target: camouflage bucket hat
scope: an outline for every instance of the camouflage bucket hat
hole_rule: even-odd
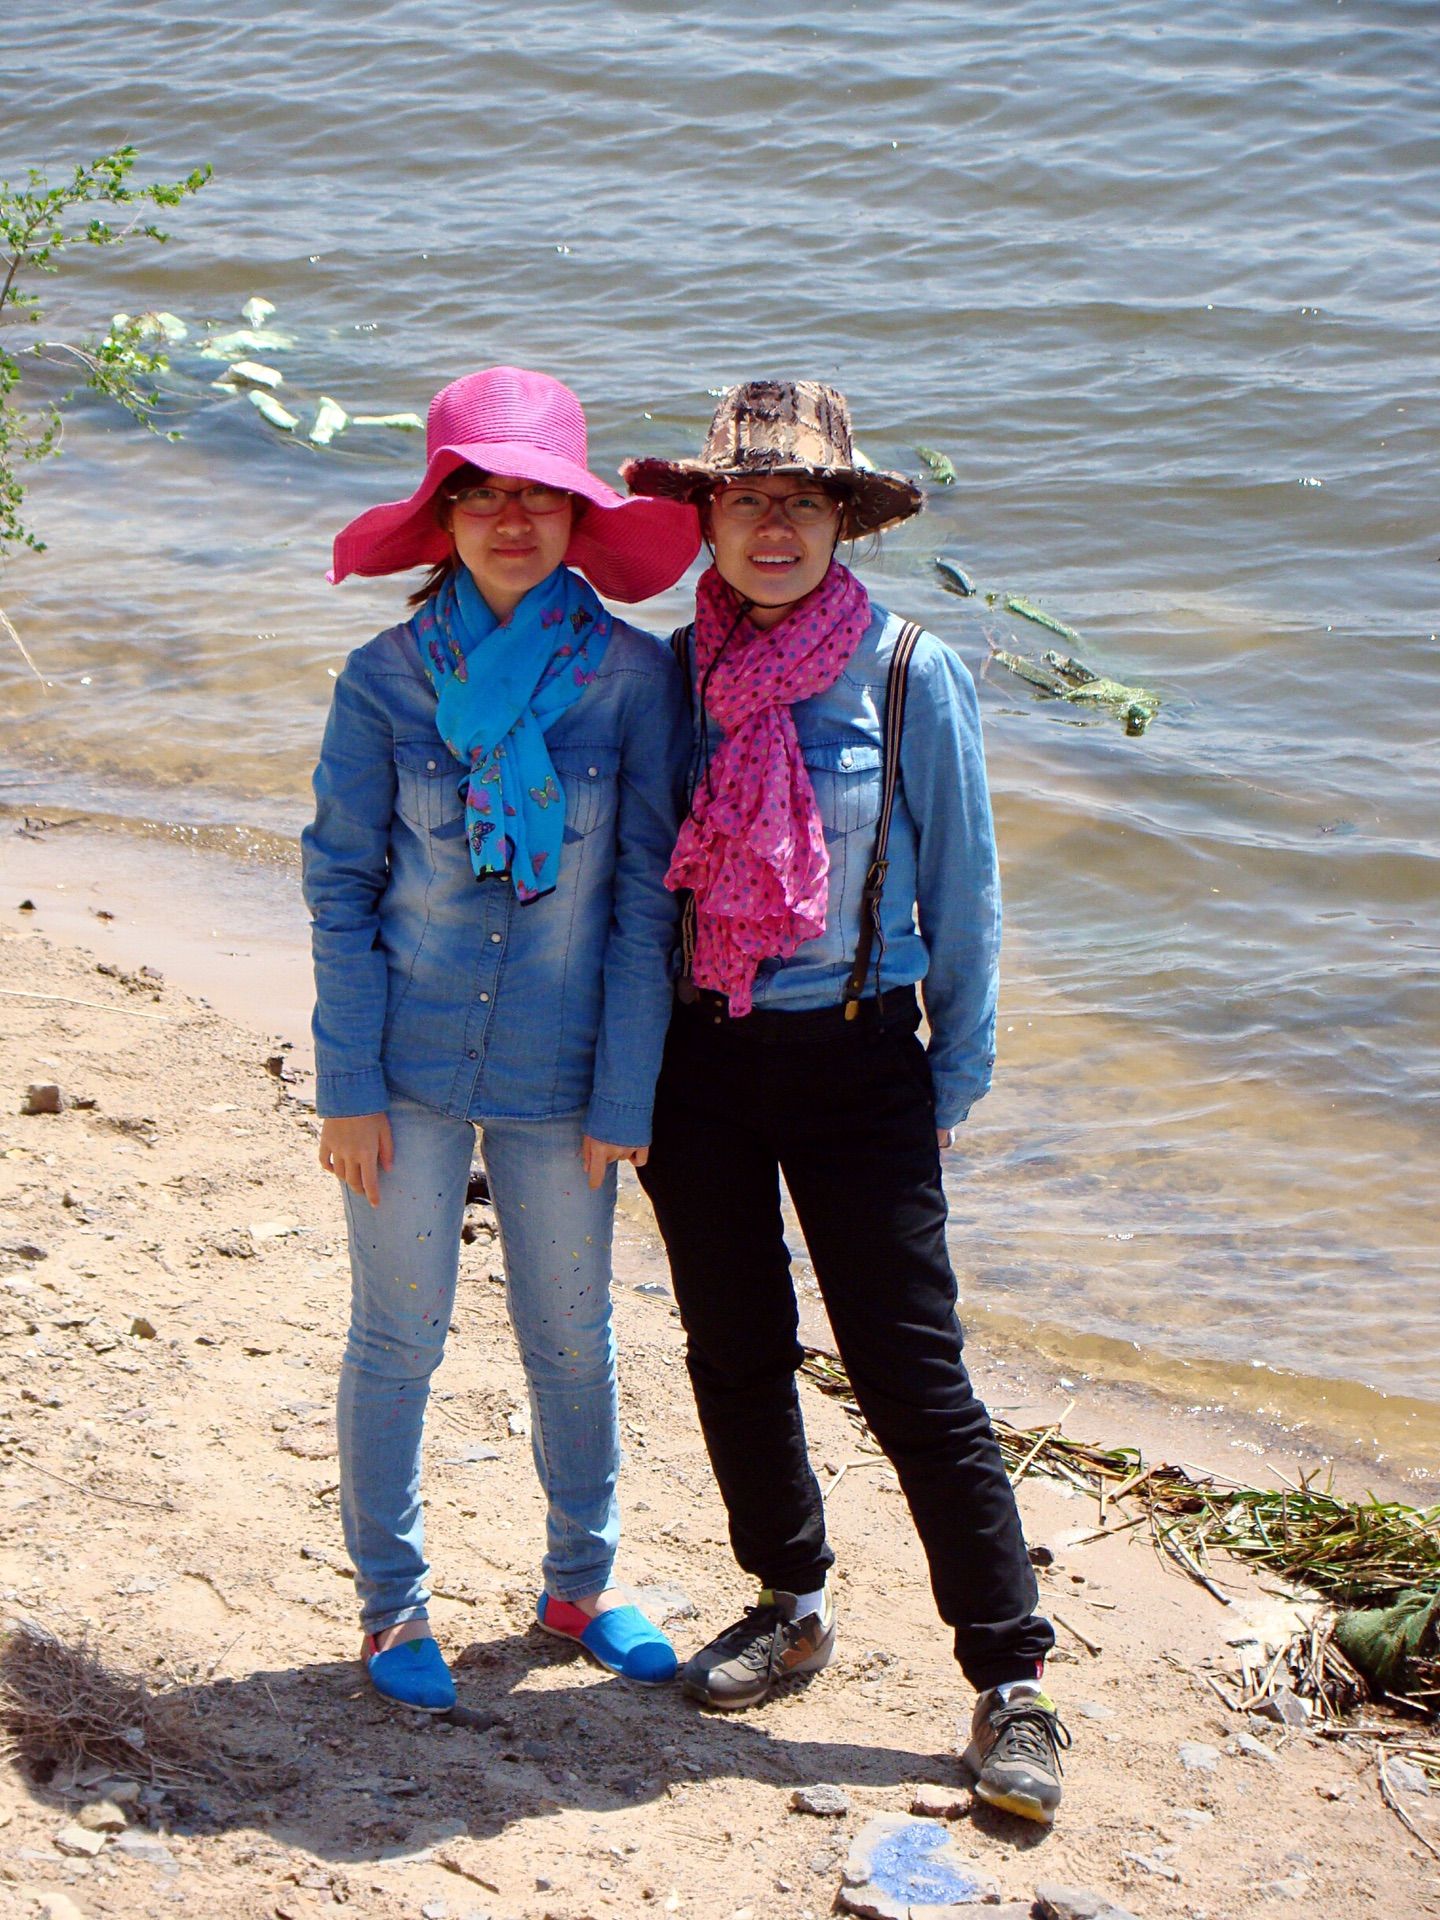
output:
[[[878,470],[856,461],[848,404],[839,390],[815,381],[755,381],[727,389],[716,409],[704,447],[697,459],[636,458],[622,463],[620,471],[632,494],[698,501],[716,485],[765,474],[800,474],[827,482],[846,498],[844,534],[851,539],[898,524],[923,510],[924,495],[919,485],[902,473]]]

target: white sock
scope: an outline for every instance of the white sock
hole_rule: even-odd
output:
[[[795,1595],[795,1607],[793,1617],[797,1621],[811,1614],[825,1616],[826,1588],[822,1586],[818,1591]]]
[[[1008,1704],[1013,1693],[1017,1688],[1026,1690],[1031,1695],[1037,1694],[1043,1690],[1041,1681],[1037,1678],[1033,1680],[1026,1678],[997,1684],[995,1691],[1003,1704]]]

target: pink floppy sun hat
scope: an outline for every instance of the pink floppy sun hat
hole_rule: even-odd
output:
[[[674,585],[700,549],[699,517],[692,505],[654,498],[625,498],[588,472],[586,423],[579,400],[565,385],[544,375],[512,367],[496,367],[462,377],[437,392],[429,408],[426,435],[427,466],[422,482],[406,500],[375,506],[348,523],[335,538],[330,578],[337,583],[350,574],[376,576],[443,562],[452,557],[451,539],[434,514],[434,498],[447,476],[468,463],[485,472],[563,489],[587,505],[577,515],[564,563],[585,574],[599,592],[626,603],[641,601]]]

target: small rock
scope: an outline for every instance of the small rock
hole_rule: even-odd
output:
[[[1317,1785],[1315,1791],[1321,1798],[1331,1802],[1346,1802],[1352,1798],[1352,1787],[1349,1783],[1327,1784]]]
[[[466,1448],[458,1455],[446,1457],[445,1463],[453,1465],[473,1465],[495,1460],[501,1457],[499,1450],[488,1445],[478,1444]]]
[[[21,1102],[19,1111],[26,1115],[59,1114],[65,1105],[65,1097],[60,1087],[53,1083],[32,1083],[27,1088]]]
[[[1029,1559],[1032,1566],[1040,1568],[1046,1568],[1053,1565],[1056,1557],[1053,1549],[1047,1545],[1039,1544],[1031,1544],[1027,1550]]]
[[[642,1282],[635,1285],[633,1289],[637,1294],[649,1296],[670,1298],[670,1289],[662,1284],[655,1282]]]
[[[441,1900],[432,1900],[422,1904],[420,1911],[424,1920],[447,1920],[448,1910],[446,1903]]]
[[[1042,1920],[1136,1920],[1134,1916],[1094,1890],[1075,1888],[1056,1883],[1041,1882],[1037,1885],[1035,1908]]]
[[[293,1082],[297,1076],[291,1071],[284,1053],[274,1053],[267,1056],[264,1063],[267,1072],[282,1082]]]
[[[1081,1717],[1093,1721],[1106,1721],[1114,1717],[1114,1710],[1100,1703],[1085,1701],[1069,1702],[1069,1710]]]
[[[258,1243],[300,1233],[301,1222],[293,1217],[287,1216],[253,1223],[248,1230],[252,1240]]]
[[[90,1831],[77,1823],[72,1822],[61,1829],[54,1837],[54,1844],[63,1853],[78,1856],[94,1856],[103,1850],[107,1843],[104,1833]]]
[[[1242,1732],[1234,1736],[1229,1744],[1232,1751],[1248,1757],[1265,1761],[1273,1765],[1280,1765],[1278,1755],[1262,1741],[1250,1734]]]
[[[66,1893],[47,1887],[26,1889],[30,1898],[37,1903],[37,1920],[86,1920],[85,1914]]]
[[[87,1803],[76,1816],[76,1824],[97,1833],[117,1833],[125,1831],[127,1824],[126,1818],[120,1806],[109,1798]]]
[[[32,1264],[48,1258],[48,1250],[36,1243],[20,1238],[0,1239],[0,1256],[5,1256]]]
[[[1212,1745],[1198,1742],[1185,1742],[1179,1748],[1180,1765],[1188,1771],[1214,1772],[1218,1766],[1219,1750]]]
[[[1146,1854],[1129,1850],[1122,1850],[1121,1858],[1139,1867],[1145,1872],[1173,1883],[1180,1884],[1182,1877],[1180,1873],[1155,1854]]]
[[[151,1321],[143,1315],[137,1315],[132,1320],[130,1331],[131,1335],[137,1338],[149,1340],[157,1337],[157,1330]]]
[[[171,1850],[151,1834],[135,1828],[131,1828],[118,1836],[114,1842],[114,1850],[143,1863],[170,1872],[177,1872],[179,1864]]]
[[[529,1408],[514,1410],[507,1418],[507,1427],[512,1436],[522,1436],[529,1433],[531,1424]]]
[[[919,1817],[939,1819],[954,1819],[962,1817],[969,1811],[972,1797],[967,1789],[930,1783],[917,1786],[911,1798],[910,1812]]]
[[[797,1812],[823,1817],[840,1817],[850,1812],[850,1803],[847,1795],[840,1789],[832,1785],[823,1783],[814,1786],[795,1788],[790,1797],[790,1808]]]
[[[1385,1772],[1392,1786],[1398,1790],[1427,1797],[1431,1791],[1427,1776],[1422,1768],[1403,1757],[1387,1758]]]
[[[27,897],[19,903],[17,910],[23,912],[32,912],[36,911],[35,901]]]
[[[1311,1710],[1308,1702],[1304,1701],[1289,1688],[1282,1686],[1251,1710],[1255,1718],[1273,1722],[1292,1728],[1299,1728],[1308,1725]]]

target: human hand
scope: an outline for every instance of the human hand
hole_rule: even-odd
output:
[[[610,1164],[623,1160],[628,1161],[637,1167],[643,1167],[648,1159],[648,1146],[631,1148],[597,1140],[587,1134],[582,1139],[581,1156],[589,1185],[593,1189],[600,1188]]]
[[[326,1118],[322,1124],[318,1156],[322,1168],[350,1187],[358,1195],[363,1194],[374,1208],[380,1204],[379,1171],[390,1171],[394,1158],[392,1135],[387,1113],[380,1112],[367,1115]]]

